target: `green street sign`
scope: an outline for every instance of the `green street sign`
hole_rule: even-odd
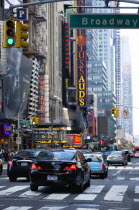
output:
[[[93,28],[100,29],[98,28],[116,29],[135,29],[139,28],[139,15],[137,14],[89,14],[83,13],[81,14],[70,14],[70,28],[82,28],[86,29],[89,28]]]
[[[30,125],[30,122],[22,122],[21,121],[20,126],[25,125]]]

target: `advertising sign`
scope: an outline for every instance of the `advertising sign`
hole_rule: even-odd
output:
[[[86,44],[86,33],[85,29],[77,29],[77,80],[78,78],[77,85],[78,83],[77,89],[78,105],[81,107],[86,107],[86,100],[87,96],[86,92],[87,86],[87,61]],[[85,6],[85,0],[77,0],[77,6]],[[85,11],[85,8],[78,8],[78,12],[81,13]]]
[[[8,50],[7,65],[8,66],[7,73],[4,77],[4,109],[5,117],[8,118],[12,117],[17,118],[17,115],[20,110],[20,117],[24,116],[25,115],[28,101],[26,100],[29,96],[30,87],[30,83],[32,70],[32,60],[29,59],[21,54],[17,49],[12,48]]]

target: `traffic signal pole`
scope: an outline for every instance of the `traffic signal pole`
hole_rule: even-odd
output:
[[[70,0],[40,0],[40,1],[28,3],[24,3],[15,5],[10,5],[9,10],[9,11],[15,9],[13,8],[21,7],[25,7],[35,5],[39,5],[49,3],[61,2],[68,1]]]

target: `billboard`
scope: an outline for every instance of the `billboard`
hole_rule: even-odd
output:
[[[78,105],[81,107],[86,107],[87,89],[87,60],[86,43],[86,33],[85,29],[77,29],[77,38],[76,36],[77,44],[77,81],[77,91]],[[85,6],[85,0],[77,0],[77,6]],[[78,13],[83,13],[85,10],[85,8],[79,8],[77,9]]]
[[[32,71],[32,60],[29,59],[21,54],[21,52],[16,49],[12,48],[8,49],[7,62],[7,73],[4,77],[4,109],[5,117],[8,118],[17,118],[18,113],[20,113],[20,117],[24,116],[27,106],[30,88],[31,75]]]

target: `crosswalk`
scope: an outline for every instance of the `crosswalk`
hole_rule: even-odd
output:
[[[127,190],[131,191],[131,189],[128,189],[128,185],[112,185],[108,190],[108,186],[104,184],[105,185],[92,185],[88,188],[85,189],[83,193],[78,194],[64,193],[51,193],[47,194],[43,193],[42,189],[40,189],[44,187],[39,187],[39,190],[36,192],[30,191],[29,185],[18,185],[7,188],[3,185],[4,186],[0,186],[0,199],[10,196],[10,198],[14,198],[14,196],[20,198],[32,199],[36,200],[39,195],[39,200],[52,202],[52,204],[54,204],[58,201],[63,201],[63,206],[58,206],[52,205],[54,206],[49,206],[45,205],[39,209],[37,210],[57,210],[69,208],[65,205],[67,199],[73,202],[73,203],[77,201],[80,202],[80,201],[89,203],[94,202],[97,198],[98,197],[103,194],[103,201],[106,202],[113,202],[122,203],[125,195],[129,191]],[[19,207],[18,205],[11,206],[4,208],[6,207],[0,205],[0,209],[3,210],[26,210],[31,209],[33,210],[33,207],[29,205],[29,206],[24,205],[26,206]],[[133,203],[139,204],[139,198],[138,200],[139,194],[139,185],[137,186],[136,186],[132,189],[133,193],[135,199],[132,200]],[[90,209],[89,208],[83,207],[78,207],[73,209],[78,210],[88,210]],[[95,208],[90,208],[91,210],[99,210],[99,207],[93,207]],[[116,210],[111,208],[107,210]]]
[[[44,197],[40,198],[43,200],[63,200],[70,196],[72,196],[72,199],[75,200],[84,200],[93,201],[103,190],[106,191],[105,189],[106,185],[92,185],[84,190],[83,193],[78,194],[64,193],[54,193],[46,194],[42,193],[42,189],[45,187],[39,187],[39,190],[37,191],[31,191],[28,185],[21,186],[17,185],[12,187],[6,188],[6,186],[0,186],[0,198],[6,196],[6,197],[10,195],[10,197],[15,195],[17,198],[17,194],[18,192],[18,197],[25,198],[35,198],[40,195]],[[104,198],[105,201],[115,201],[120,202],[123,200],[124,196],[124,195],[128,190],[128,185],[112,185],[108,190],[105,195]],[[139,185],[134,187],[133,193],[138,195],[139,197]]]

